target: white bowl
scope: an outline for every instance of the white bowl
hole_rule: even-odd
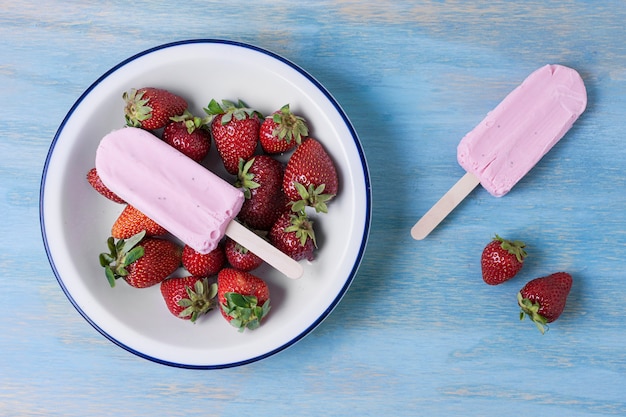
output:
[[[40,217],[43,239],[51,266],[61,287],[78,312],[97,330],[117,345],[139,356],[163,364],[188,368],[222,368],[246,364],[272,355],[300,340],[328,316],[346,292],[356,273],[364,252],[370,225],[371,207],[370,181],[365,157],[356,133],[344,112],[326,89],[304,70],[278,55],[251,45],[222,40],[200,39],[162,45],[130,57],[104,74],[81,95],[65,117],[52,142],[43,172],[40,195]],[[194,113],[199,115],[211,99],[240,99],[267,115],[288,102],[292,110],[303,115],[311,125],[311,135],[321,141],[337,165],[340,183],[339,195],[329,204],[329,213],[316,216],[316,229],[320,247],[313,262],[304,264],[304,277],[292,281],[266,265],[253,272],[269,282],[273,309],[259,329],[241,333],[227,323],[216,310],[193,323],[175,318],[166,308],[157,286],[139,290],[121,282],[111,289],[98,262],[98,254],[105,251],[111,225],[122,208],[96,193],[85,180],[86,172],[94,166],[95,151],[101,138],[110,131],[124,125],[122,91],[143,86],[166,88],[185,97]],[[214,171],[222,173],[214,146],[207,164]]]

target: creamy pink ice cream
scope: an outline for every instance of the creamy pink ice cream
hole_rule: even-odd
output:
[[[533,72],[492,111],[486,116],[484,120],[463,138],[457,147],[457,158],[460,165],[479,179],[481,184],[488,192],[497,197],[505,195],[565,134],[585,109],[587,102],[586,90],[580,75],[573,69],[559,65],[546,65]]]
[[[227,226],[239,212],[244,200],[242,192],[147,131],[138,128],[126,127],[110,133],[102,139],[96,153],[96,169],[103,183],[126,201],[168,230],[173,235],[199,252],[207,253],[213,250],[224,235]]]

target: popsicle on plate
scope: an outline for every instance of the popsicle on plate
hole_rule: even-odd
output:
[[[299,278],[303,272],[302,266],[235,220],[244,200],[242,191],[232,186],[221,178],[147,131],[132,127],[125,127],[105,135],[98,146],[95,163],[97,171],[103,183],[111,190],[166,229],[173,235],[200,253],[207,253],[213,250],[225,234],[229,236],[291,278]]]
[[[582,78],[575,70],[561,65],[547,65],[538,69],[531,74],[485,117],[482,122],[462,138],[457,148],[457,161],[467,172],[413,227],[411,231],[412,237],[419,240],[424,238],[480,183],[491,195],[498,197],[503,196],[563,137],[586,108],[587,100],[586,90]]]

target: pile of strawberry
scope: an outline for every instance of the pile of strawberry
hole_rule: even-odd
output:
[[[533,279],[526,284],[517,294],[517,299],[520,309],[520,320],[528,316],[535,324],[542,334],[547,330],[547,324],[558,319],[564,310],[567,298],[573,282],[571,274],[565,272],[558,272],[548,275]],[[517,240],[508,240],[496,235],[493,240],[486,245],[481,256],[482,279],[489,285],[499,285],[509,280],[518,274],[523,267],[523,263],[527,255],[524,242]]]
[[[148,130],[198,163],[203,163],[210,151],[213,142],[226,171],[232,175],[232,183],[244,192],[245,200],[237,219],[295,260],[313,260],[318,246],[310,213],[327,213],[329,201],[338,193],[338,177],[334,163],[320,142],[310,136],[306,120],[292,112],[288,104],[266,117],[242,102],[210,100],[203,117],[192,114],[185,98],[163,89],[144,87],[123,93],[125,124]],[[101,181],[94,167],[87,174],[87,179],[93,188],[108,199],[125,206],[111,228],[111,237],[107,239],[108,252],[102,253],[99,258],[111,287],[120,277],[133,287],[142,288],[159,285],[168,309],[179,318],[195,322],[200,316],[217,307],[228,321],[241,331],[258,327],[270,309],[268,284],[251,272],[263,263],[262,259],[227,237],[210,254],[200,254],[187,245],[179,245],[165,229],[111,191]],[[180,276],[173,275],[181,266],[187,271]],[[288,158],[285,165],[278,157]]]

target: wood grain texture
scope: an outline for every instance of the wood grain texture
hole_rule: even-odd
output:
[[[302,4],[284,0],[248,2],[185,1],[175,8],[161,1],[0,1],[0,156],[0,234],[3,243],[0,252],[0,416],[222,415],[254,409],[261,416],[302,415],[446,415],[499,416],[517,413],[576,417],[626,415],[626,346],[624,258],[626,235],[626,147],[624,141],[626,98],[626,4],[621,1],[411,1],[329,0]],[[38,207],[40,173],[55,131],[76,99],[99,76],[125,58],[158,44],[189,38],[226,38],[252,43],[274,51],[301,65],[328,88],[350,117],[362,141],[369,162],[373,191],[373,223],[366,255],[354,283],[335,311],[309,336],[280,354],[244,367],[215,371],[191,371],[158,365],[121,350],[94,330],[72,307],[54,278],[41,243]],[[569,134],[506,196],[497,200],[478,187],[424,242],[410,238],[410,227],[463,173],[455,158],[457,141],[530,72],[547,63],[560,63],[580,70],[588,89],[589,107]],[[564,314],[544,337],[528,322],[519,323],[515,295],[527,279],[565,269],[576,279]],[[530,254],[520,278],[494,288],[482,284],[478,259],[483,246],[495,233],[525,240]]]

